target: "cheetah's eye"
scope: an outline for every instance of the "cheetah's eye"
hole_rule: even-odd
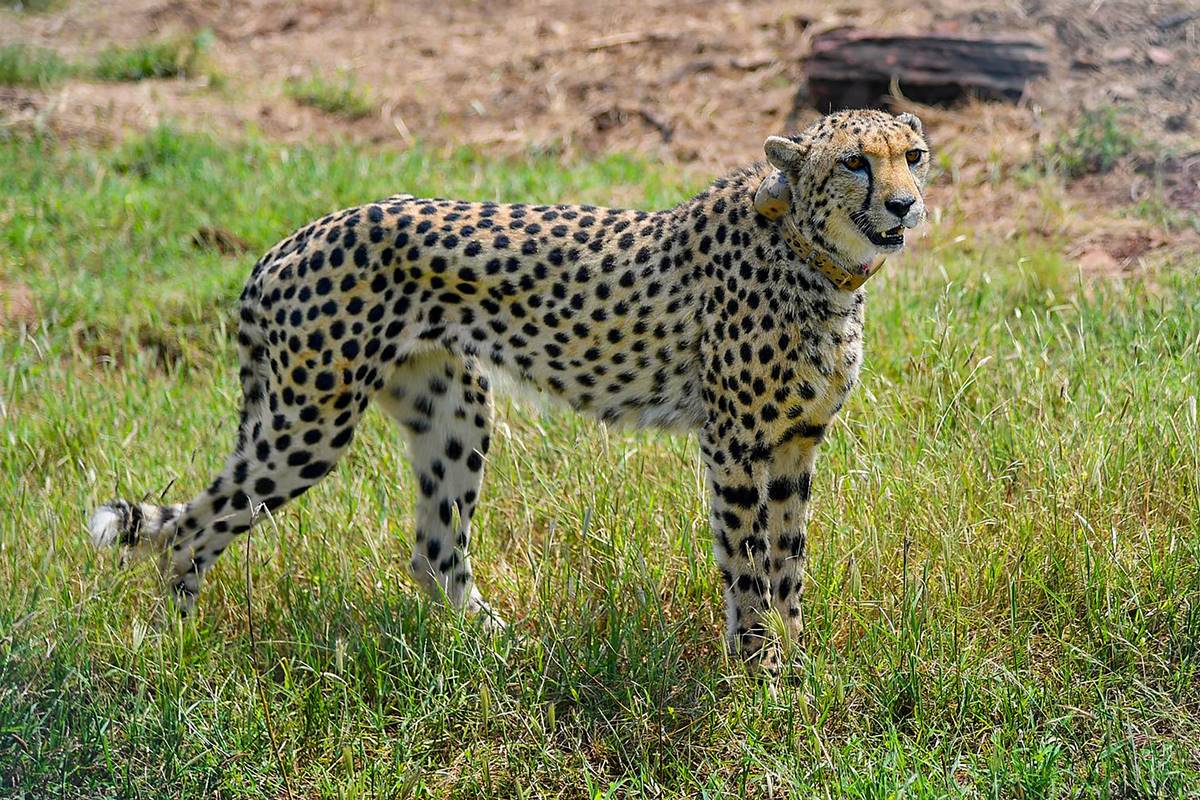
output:
[[[854,155],[843,159],[841,164],[851,171],[860,171],[866,167],[866,162],[864,158],[860,156]]]
[[[907,151],[905,155],[907,163],[911,165],[917,165],[922,159],[925,152],[920,149],[915,148]]]

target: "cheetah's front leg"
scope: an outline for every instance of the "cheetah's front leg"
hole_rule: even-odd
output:
[[[715,556],[723,580],[726,610],[726,636],[731,652],[742,655],[754,666],[775,677],[780,671],[780,650],[777,642],[771,642],[765,616],[772,609],[768,525],[770,513],[767,496],[768,480],[768,464],[761,462],[741,462],[730,458],[728,451],[706,436],[704,450],[707,466]]]
[[[801,432],[793,442],[777,448],[773,454],[767,489],[768,524],[770,554],[768,561],[772,604],[783,619],[786,632],[792,641],[799,641],[802,631],[801,599],[805,564],[808,505],[817,449],[816,445],[824,431],[823,427],[814,427]]]
[[[714,553],[721,572],[725,590],[727,634],[730,649],[774,677],[781,669],[781,642],[773,641],[766,617],[774,609],[782,618],[786,634],[794,640],[800,638],[802,621],[800,605],[806,542],[806,517],[817,442],[822,431],[801,437],[768,453],[754,452],[755,457],[738,460],[730,455],[745,452],[735,444],[725,444],[707,433],[703,439],[711,500],[711,521],[715,538]]]

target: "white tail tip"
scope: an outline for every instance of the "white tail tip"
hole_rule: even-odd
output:
[[[95,511],[91,517],[89,523],[90,536],[94,546],[98,548],[110,547],[116,544],[121,533],[122,519],[120,514],[109,507],[103,506]]]

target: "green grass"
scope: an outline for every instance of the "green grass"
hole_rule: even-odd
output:
[[[312,75],[303,79],[290,80],[285,85],[285,93],[298,103],[318,109],[326,113],[345,117],[351,119],[359,119],[370,115],[375,112],[376,105],[366,90],[359,85],[352,74],[346,73],[336,80],[319,75]]]
[[[1122,122],[1116,109],[1111,106],[1083,112],[1076,121],[1073,128],[1062,133],[1046,155],[1050,166],[1070,177],[1079,177],[1089,174],[1108,172],[1114,168],[1120,159],[1134,151],[1139,145],[1138,140]]]
[[[73,75],[77,69],[52,50],[17,44],[0,46],[0,85],[29,85],[46,86]]]
[[[62,4],[63,0],[0,0],[0,7],[7,8],[17,12],[34,13],[42,13],[59,8]]]
[[[514,634],[495,643],[424,603],[406,573],[414,487],[393,427],[373,411],[337,472],[227,554],[211,575],[196,625],[155,630],[156,583],[149,563],[124,572],[85,542],[85,511],[113,494],[191,496],[222,462],[236,426],[235,299],[255,257],[196,250],[190,240],[198,226],[222,227],[262,249],[319,213],[401,191],[481,198],[593,201],[632,196],[645,208],[674,202],[698,187],[670,171],[633,159],[500,161],[477,154],[384,153],[251,142],[232,147],[162,129],[112,150],[92,151],[23,138],[0,141],[0,280],[30,285],[44,317],[34,330],[0,332],[0,796],[28,797],[560,797],[1147,798],[1189,796],[1200,783],[1200,439],[1196,418],[1200,292],[1195,259],[1149,281],[1085,284],[1052,253],[1023,241],[958,247],[950,231],[933,233],[934,249],[902,259],[871,287],[866,373],[824,449],[815,485],[804,644],[774,695],[721,654],[719,580],[712,565],[695,439],[609,431],[569,413],[503,405],[478,524],[477,573],[485,593],[514,623]]]
[[[202,71],[203,54],[212,38],[211,32],[203,31],[194,36],[143,42],[129,47],[111,46],[100,52],[90,70],[94,78],[109,81],[139,81],[149,79],[191,77]]]
[[[128,47],[111,46],[102,51],[91,62],[75,63],[67,60],[52,50],[19,44],[0,46],[0,85],[38,85],[44,87],[71,77],[81,77],[104,81],[129,82],[153,79],[207,76],[213,85],[220,85],[225,79],[211,64],[205,54],[213,38],[211,31],[204,30],[191,37],[142,42]]]

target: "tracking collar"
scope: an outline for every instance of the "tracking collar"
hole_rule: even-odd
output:
[[[837,288],[844,291],[856,291],[873,275],[881,269],[886,259],[881,257],[870,263],[860,265],[857,271],[848,270],[839,265],[825,253],[818,249],[800,232],[790,211],[791,203],[791,191],[786,179],[780,172],[776,171],[764,179],[755,193],[754,207],[757,212],[772,221],[780,221],[782,238],[798,256],[820,272]]]

